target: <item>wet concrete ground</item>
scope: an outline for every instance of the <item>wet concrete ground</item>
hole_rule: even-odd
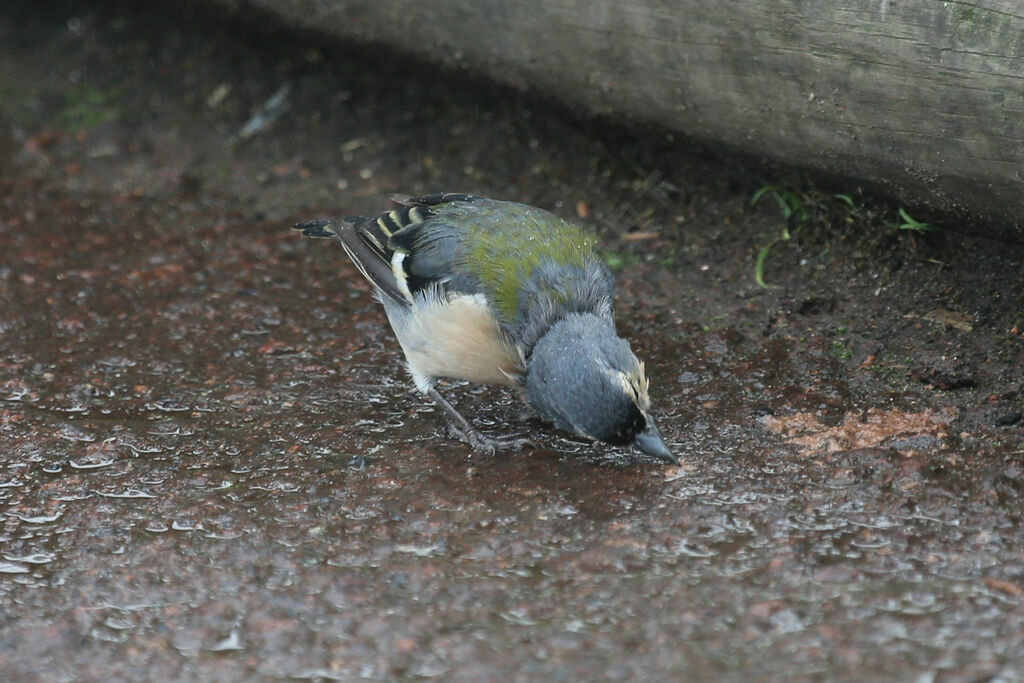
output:
[[[0,14],[0,149],[4,154],[0,198],[0,664],[6,680],[237,680],[241,679],[650,680],[1018,680],[1024,676],[1024,433],[1022,429],[1021,248],[962,237],[910,235],[886,226],[885,205],[858,194],[858,210],[795,248],[780,244],[766,274],[778,290],[753,285],[753,257],[779,226],[768,206],[749,207],[760,174],[702,157],[452,73],[437,75],[380,55],[340,52],[302,36],[268,35],[248,26],[69,4],[35,10],[15,5]],[[447,437],[443,414],[413,392],[381,311],[335,244],[304,242],[286,229],[298,219],[384,209],[389,192],[466,191],[537,203],[598,229],[617,274],[619,327],[646,361],[660,426],[684,466],[665,468],[621,451],[579,443],[544,427],[510,391],[459,386],[449,394],[484,430],[527,435],[539,444],[532,452],[486,457]],[[270,126],[246,138],[243,126],[286,82],[288,109]]]

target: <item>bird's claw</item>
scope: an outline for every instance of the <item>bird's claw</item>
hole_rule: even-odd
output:
[[[474,429],[464,430],[450,423],[449,428],[453,436],[468,444],[475,451],[479,451],[492,456],[499,450],[521,450],[525,447],[535,448],[536,446],[531,440],[523,438],[509,438],[489,437]]]

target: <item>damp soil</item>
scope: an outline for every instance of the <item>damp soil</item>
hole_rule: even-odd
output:
[[[495,88],[462,71],[437,71],[386,53],[176,7],[163,12],[76,3],[12,3],[0,9],[0,665],[4,680],[223,680],[258,679],[633,680],[1017,680],[1024,675],[1024,247],[958,232],[900,228],[899,207],[850,183],[832,184],[627,123],[594,119],[524,91]],[[486,432],[529,437],[538,445],[521,453],[478,455],[448,435],[443,413],[414,392],[381,310],[340,249],[289,233],[294,221],[383,210],[391,193],[467,192],[533,203],[596,230],[618,281],[617,324],[646,364],[659,426],[683,464],[677,469],[554,433],[512,391],[455,384],[446,393]]]

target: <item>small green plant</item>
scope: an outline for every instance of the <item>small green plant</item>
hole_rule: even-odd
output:
[[[835,358],[842,361],[847,361],[853,356],[853,351],[847,343],[843,341],[832,341],[831,355]]]
[[[769,255],[776,244],[790,239],[801,232],[810,222],[812,209],[822,208],[820,203],[803,194],[775,185],[768,185],[759,189],[751,198],[751,205],[755,205],[761,198],[767,195],[773,198],[779,206],[785,220],[780,236],[770,242],[759,250],[755,264],[755,280],[758,286],[766,289],[776,287],[765,282],[764,275],[766,262]]]
[[[752,196],[751,205],[755,205],[763,196],[767,194],[775,199],[780,208],[786,221],[782,231],[782,239],[787,240],[802,230],[808,222],[810,217],[810,208],[817,204],[805,196],[778,186],[770,185],[761,188]]]
[[[940,227],[935,226],[913,219],[902,207],[898,209],[899,217],[904,221],[899,226],[899,230],[910,230],[918,233],[937,232],[941,231]]]
[[[827,195],[813,191],[798,191],[778,185],[766,185],[754,193],[751,199],[751,206],[755,205],[764,197],[770,197],[775,201],[785,220],[777,237],[759,250],[754,266],[754,280],[762,289],[771,289],[776,287],[765,282],[765,268],[773,248],[780,243],[793,239],[809,225],[818,223],[834,228],[841,225],[854,224],[871,219],[873,214],[869,208],[857,202],[852,195],[840,193]],[[826,246],[819,256],[823,256],[829,251]]]
[[[838,193],[832,196],[837,199],[848,205],[851,210],[856,211],[857,207],[853,199],[850,195]]]
[[[111,93],[106,93],[94,88],[82,86],[71,89],[64,94],[64,104],[59,114],[59,122],[68,129],[75,132],[86,131],[108,120],[117,114],[116,108],[113,103],[113,97]]]
[[[762,288],[768,289],[776,287],[776,285],[770,285],[765,282],[764,275],[765,264],[768,256],[776,241],[774,241],[760,249],[755,264],[755,282]]]
[[[755,192],[751,199],[751,206],[766,196],[772,197],[779,207],[785,220],[779,235],[759,250],[756,258],[754,278],[759,286],[766,289],[775,287],[765,282],[765,272],[768,258],[776,245],[792,239],[811,224],[820,224],[834,227],[845,224],[851,224],[868,219],[872,216],[871,210],[857,202],[852,195],[841,193],[828,195],[812,191],[808,192],[795,191],[779,185],[766,185]],[[827,246],[820,256],[828,252]]]
[[[602,253],[602,257],[606,265],[611,269],[616,271],[628,266],[634,265],[640,261],[640,256],[627,252],[606,251]]]

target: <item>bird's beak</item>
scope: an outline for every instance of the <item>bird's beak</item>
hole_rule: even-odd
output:
[[[646,416],[647,422],[647,426],[641,433],[637,434],[633,444],[643,452],[666,463],[678,466],[679,462],[670,452],[654,422],[650,416]]]

